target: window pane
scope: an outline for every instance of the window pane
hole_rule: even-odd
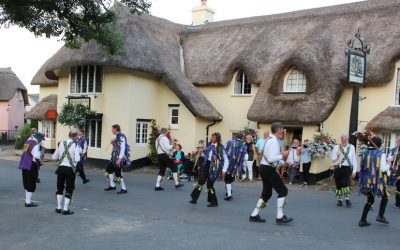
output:
[[[398,69],[397,73],[397,77],[396,90],[395,105],[400,105],[400,69]]]
[[[234,94],[239,94],[237,95],[241,94],[241,89],[242,83],[240,82],[235,82],[234,90]]]
[[[71,67],[70,72],[70,93],[76,93],[76,67]]]
[[[172,117],[171,120],[171,124],[178,124],[178,117]]]
[[[90,65],[89,68],[89,83],[88,81],[89,87],[88,92],[91,93],[95,92],[94,91],[94,81],[95,67],[94,65]]]
[[[289,92],[305,92],[306,90],[306,80],[305,75],[304,73],[300,71],[295,69],[296,70],[292,70],[288,77],[287,76],[286,85],[284,91]]]
[[[89,146],[91,141],[90,128],[90,122],[87,120],[85,124],[85,133],[88,139],[88,146]]]
[[[148,123],[143,123],[143,127],[142,138],[142,143],[147,143],[148,127]]]
[[[82,75],[82,93],[87,93],[87,89],[88,75],[88,66],[83,66]]]
[[[90,120],[90,132],[91,138],[90,145],[91,147],[95,147],[96,143],[95,145],[96,131],[96,121],[94,120]]]
[[[98,92],[102,92],[102,82],[103,70],[102,66],[96,66],[96,70],[95,83],[95,91]]]
[[[82,73],[81,68],[79,65],[77,68],[76,78],[78,79],[76,79],[77,83],[76,88],[76,92],[74,93],[81,93],[82,79]]]
[[[102,127],[102,120],[98,120],[97,123],[97,144],[96,142],[97,148],[101,148],[101,143]]]
[[[245,83],[244,86],[244,94],[251,94],[251,84],[247,83]]]
[[[172,109],[172,116],[178,116],[178,109]]]
[[[137,123],[136,126],[136,143],[140,143],[140,138],[141,140],[140,135],[141,130],[140,127],[141,129],[141,124],[139,123]]]

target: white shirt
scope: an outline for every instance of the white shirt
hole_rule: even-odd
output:
[[[164,135],[162,134],[157,138],[156,143],[157,154],[161,154],[166,153],[164,154],[169,154],[172,149],[173,149],[173,145],[169,142],[171,141]]]
[[[348,149],[349,146],[350,148],[348,158],[350,162],[350,164],[347,160],[343,160],[345,161],[340,165],[347,166],[352,166],[353,168],[353,173],[356,173],[357,169],[357,163],[354,145],[348,144],[345,146],[342,145],[343,151],[346,153]],[[337,158],[337,154],[340,149],[339,148],[340,145],[335,145],[331,158],[332,161],[334,165],[339,165],[342,161],[344,157],[344,156],[341,152],[339,158]]]
[[[297,148],[291,148],[287,159],[287,164],[288,162],[291,166],[294,162],[299,163],[300,163],[301,155],[300,153],[298,156],[297,152]]]
[[[222,172],[226,173],[229,166],[229,160],[225,151],[224,149],[223,152],[224,164]],[[208,156],[208,161],[211,161],[212,159],[213,154],[213,150],[210,150],[210,152]],[[216,149],[217,147],[217,143],[213,144]]]
[[[75,143],[73,143],[68,150],[71,157],[75,162],[79,162],[80,160],[81,148]],[[62,141],[59,145],[59,146],[56,150],[52,156],[52,159],[56,160],[60,160],[61,157],[64,152],[64,142]],[[72,167],[69,162],[67,156],[65,156],[60,165],[61,166]],[[72,141],[72,139],[66,139],[67,145],[71,143]]]
[[[380,166],[381,172],[386,172],[389,177],[390,175],[390,166],[391,165],[387,164],[386,155],[384,152],[381,156],[380,162]]]
[[[263,156],[261,161],[260,164],[265,165],[278,165],[279,163],[283,158],[281,154],[279,141],[275,135],[270,135],[270,136],[266,141],[263,152]]]
[[[125,149],[126,141],[126,140],[124,136],[122,136],[120,137],[121,143],[120,147],[121,145],[120,152],[118,158],[120,159],[124,159],[122,158],[124,157],[126,148]]]
[[[32,156],[33,156],[32,161],[33,162],[40,161],[41,159],[41,153],[40,148],[41,144],[39,143],[38,142],[36,138],[32,137],[29,139],[31,139],[38,143],[38,144],[34,146],[31,152]]]

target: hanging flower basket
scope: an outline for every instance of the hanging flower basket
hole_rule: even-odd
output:
[[[317,159],[322,159],[328,157],[330,153],[333,149],[336,144],[336,140],[332,139],[330,135],[328,133],[320,132],[316,132],[318,133],[314,134],[313,139],[309,145],[312,156],[312,158]]]

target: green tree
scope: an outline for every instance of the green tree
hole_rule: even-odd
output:
[[[116,14],[112,6],[114,0],[0,0],[0,26],[13,24],[27,29],[31,32],[38,36],[44,35],[47,37],[61,37],[67,47],[72,48],[79,48],[81,44],[82,40],[87,42],[93,39],[103,46],[104,49],[111,54],[121,55],[123,52],[123,37],[115,27]],[[149,13],[150,4],[149,0],[119,0],[119,2],[129,7],[132,13],[138,14],[145,13]]]
[[[83,128],[85,126],[87,117],[95,114],[95,112],[90,110],[89,108],[84,105],[80,103],[74,104],[70,103],[72,104],[64,104],[62,107],[60,112],[58,116],[58,122],[61,124],[71,127],[79,128]]]
[[[24,125],[19,131],[18,135],[15,142],[15,149],[22,149],[24,144],[29,137],[30,137],[32,133],[31,134],[31,129],[30,125]]]

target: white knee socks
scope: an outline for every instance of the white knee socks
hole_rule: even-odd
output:
[[[227,193],[228,197],[232,196],[232,184],[226,184]]]
[[[178,176],[176,172],[172,174],[174,175],[173,176],[175,183],[175,185],[178,185],[179,183]]]
[[[258,201],[256,206],[251,215],[253,217],[254,217],[258,215],[260,210],[264,203],[263,199],[261,197]]]
[[[121,189],[126,190],[125,181],[124,183],[124,179],[122,176],[120,180]]]
[[[62,209],[62,201],[64,197],[63,195],[58,195],[57,193],[57,209]]]
[[[161,179],[162,181],[162,176],[158,175],[156,185],[156,187],[160,187]]]
[[[115,187],[114,176],[114,174],[109,174],[109,177],[110,187]]]
[[[282,218],[284,214],[283,215],[283,210],[285,202],[285,197],[281,197],[283,198],[278,198],[277,201],[277,219],[281,219]]]
[[[32,194],[34,193],[26,191],[26,195],[25,202],[27,204],[31,204],[32,202]]]
[[[64,209],[62,210],[67,211],[68,211],[70,202],[70,199],[69,198],[65,198],[64,201]]]

